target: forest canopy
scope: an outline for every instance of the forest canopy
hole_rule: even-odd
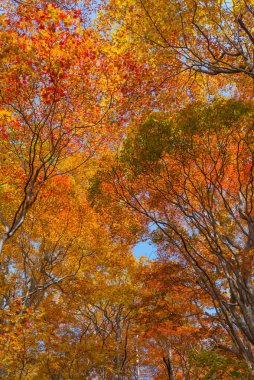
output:
[[[82,379],[115,380],[184,380],[209,379],[213,380],[254,379],[254,304],[253,269],[254,247],[254,31],[254,6],[252,0],[172,0],[107,0],[103,1],[35,0],[3,0],[0,6],[0,294],[0,378],[14,380],[77,380]],[[152,260],[141,243],[150,241],[156,253]]]

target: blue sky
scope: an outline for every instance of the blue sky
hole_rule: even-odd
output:
[[[156,259],[156,245],[152,243],[151,239],[148,238],[147,240],[140,242],[135,245],[133,249],[134,256],[139,259],[141,256],[145,256],[149,259]],[[155,229],[156,231],[157,226],[152,223],[149,223],[149,230],[151,234]]]
[[[150,239],[148,239],[148,240],[144,242],[140,242],[135,245],[133,249],[133,252],[136,258],[140,258],[141,256],[145,256],[149,259],[155,259],[156,257],[156,246],[152,243]]]

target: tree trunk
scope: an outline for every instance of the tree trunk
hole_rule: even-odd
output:
[[[163,361],[167,369],[168,376],[168,380],[175,380],[175,378],[173,368],[171,357],[172,357],[171,351],[169,348],[168,352],[168,356],[163,356]]]

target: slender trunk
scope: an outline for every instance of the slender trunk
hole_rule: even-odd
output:
[[[163,361],[167,369],[168,379],[169,380],[175,380],[174,372],[173,368],[172,359],[172,354],[170,349],[168,350],[168,354],[167,356],[163,356]]]

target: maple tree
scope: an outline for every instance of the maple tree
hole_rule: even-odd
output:
[[[42,185],[46,180],[59,173],[60,169],[60,160],[63,169],[63,161],[72,154],[74,140],[85,138],[84,133],[78,132],[76,126],[78,116],[75,112],[76,105],[70,100],[70,96],[80,102],[84,101],[84,95],[81,88],[76,88],[75,93],[70,81],[78,78],[79,74],[77,68],[79,64],[80,71],[85,63],[74,61],[75,53],[75,47],[82,35],[77,32],[78,24],[75,29],[75,20],[49,6],[46,10],[19,16],[18,20],[6,19],[2,16],[2,26],[6,29],[2,31],[3,51],[1,69],[1,130],[3,143],[2,148],[2,158],[5,162],[8,158],[8,168],[4,174],[7,182],[15,169],[15,174],[19,179],[16,184],[16,193],[13,201],[14,210],[13,214],[6,216],[2,210],[2,223],[5,230],[2,234],[1,240],[2,244],[11,237],[23,222],[28,210],[34,202]],[[72,34],[67,33],[68,26],[72,25],[73,29]],[[9,194],[8,188],[4,188],[2,195]],[[58,34],[53,33],[56,28],[60,29]],[[64,53],[66,50],[70,53],[69,57]],[[69,66],[72,60],[74,66]],[[75,72],[72,70],[77,66]]]

